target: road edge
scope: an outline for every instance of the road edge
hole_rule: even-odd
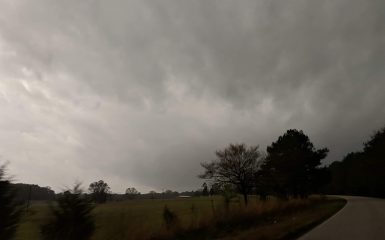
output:
[[[320,227],[325,224],[326,224],[333,219],[339,215],[340,215],[349,203],[349,201],[343,196],[328,195],[327,197],[331,197],[335,198],[342,199],[345,201],[345,204],[337,211],[332,215],[323,219],[321,219],[318,221],[305,227],[304,231],[300,233],[294,238],[289,238],[292,239],[299,239],[306,238],[306,234],[307,236],[311,231],[316,229],[316,228]]]

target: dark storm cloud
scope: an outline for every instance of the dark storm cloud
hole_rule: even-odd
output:
[[[168,188],[179,189],[197,188],[200,181],[195,177],[201,170],[198,162],[213,159],[214,151],[231,142],[243,142],[260,145],[262,150],[288,128],[302,128],[319,147],[328,147],[332,150],[328,161],[339,159],[348,151],[356,150],[372,131],[385,123],[385,86],[384,75],[385,52],[384,1],[226,1],[74,1],[4,1],[0,2],[0,99],[2,106],[0,148],[3,158],[11,162],[10,168],[21,181],[27,181],[59,188],[78,179],[87,183],[102,178],[111,183],[115,192],[132,185],[144,190]]]

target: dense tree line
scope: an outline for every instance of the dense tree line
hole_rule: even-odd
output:
[[[372,135],[369,141],[365,142],[362,151],[348,153],[341,162],[333,162],[329,167],[331,175],[331,183],[325,187],[325,192],[335,194],[355,195],[379,197],[384,198],[385,196],[385,127]]]
[[[263,200],[269,195],[273,195],[285,199],[289,197],[306,197],[310,194],[318,191],[321,186],[327,182],[327,170],[320,167],[322,159],[326,157],[329,149],[316,149],[308,137],[301,131],[293,129],[288,131],[267,147],[267,156],[259,152],[258,146],[252,146],[248,147],[244,144],[230,144],[227,148],[216,152],[217,159],[213,161],[200,164],[206,171],[199,177],[210,180],[212,184],[220,192],[226,192],[226,189],[233,188],[239,193],[243,195],[245,204],[248,204],[248,195],[252,193],[259,194]]]
[[[55,192],[48,187],[41,187],[37,185],[33,184],[15,183],[17,184],[12,184],[12,188],[14,189],[16,199],[20,200],[24,202],[32,200],[33,201],[47,201],[54,200],[55,198]]]

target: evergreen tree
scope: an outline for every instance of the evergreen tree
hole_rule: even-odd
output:
[[[326,148],[316,150],[308,137],[302,131],[294,130],[288,130],[284,135],[279,137],[277,141],[273,142],[271,146],[267,147],[267,151],[268,155],[265,161],[262,165],[262,172],[271,184],[272,191],[278,195],[279,197],[286,198],[290,195],[296,197],[306,197],[311,193],[317,190],[323,182],[318,178],[323,175],[318,172],[322,171],[319,167],[321,160],[325,158],[328,152]]]
[[[3,164],[0,168],[0,239],[12,239],[15,233],[22,210],[21,206],[15,199],[15,193],[10,181],[6,176],[5,167]]]
[[[90,238],[95,228],[94,219],[92,212],[94,207],[90,200],[82,193],[82,191],[78,183],[74,188],[75,189],[65,191],[57,200],[57,205],[51,206],[53,217],[50,222],[42,226],[41,232],[44,240],[86,240]]]
[[[375,132],[368,141],[364,143],[364,147],[363,151],[348,153],[341,162],[335,162],[328,167],[331,173],[331,183],[326,188],[326,192],[333,194],[358,195],[364,196],[385,197],[385,149],[385,128]]]

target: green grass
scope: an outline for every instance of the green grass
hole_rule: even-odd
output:
[[[151,200],[132,200],[120,202],[109,202],[105,204],[98,205],[94,211],[97,228],[93,238],[95,240],[109,240],[130,238],[134,239],[146,238],[157,232],[162,230],[163,226],[162,214],[165,204],[177,214],[183,226],[188,226],[203,219],[211,218],[213,213],[212,206],[212,199],[215,208],[223,209],[223,204],[220,197],[209,198],[207,197],[197,197],[199,198],[175,199],[161,200],[157,199]],[[49,204],[45,203],[34,203],[29,212],[23,216],[16,237],[17,240],[29,240],[40,239],[40,231],[39,226],[46,222],[49,218]],[[238,205],[235,201],[232,205]]]
[[[323,199],[316,197],[305,200],[299,200],[281,201],[273,198],[264,203],[251,196],[249,207],[245,208],[240,198],[232,201],[229,212],[225,212],[222,197],[199,197],[184,199],[162,200],[135,200],[120,202],[115,202],[99,205],[94,210],[97,228],[92,239],[97,240],[144,239],[155,238],[166,239],[176,235],[185,239],[210,239],[214,237],[224,237],[229,236],[233,238],[246,239],[249,234],[264,234],[272,231],[269,226],[282,226],[279,231],[293,235],[307,230],[306,226],[310,227],[334,213],[343,205],[338,199]],[[37,203],[32,205],[30,212],[24,215],[18,230],[16,240],[34,240],[40,239],[39,227],[49,219],[49,205],[45,203]],[[162,218],[163,209],[165,205],[178,216],[180,224],[171,230],[166,230]]]
[[[44,223],[49,219],[49,211],[48,204],[41,202],[37,203],[35,203],[29,208],[27,213],[24,214],[19,225],[19,227],[16,235],[16,239],[21,240],[25,240],[30,239],[32,240],[37,239],[41,239],[39,230],[39,226]]]

